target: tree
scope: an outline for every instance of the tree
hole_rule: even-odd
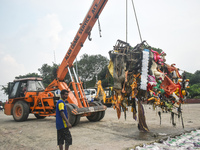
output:
[[[191,98],[200,98],[200,83],[196,84],[192,84],[194,85],[190,86],[189,90],[188,90]]]
[[[200,70],[198,70],[193,74],[186,72],[186,78],[190,80],[189,82],[190,88],[188,90],[190,99],[191,98],[200,98]]]
[[[98,75],[98,80],[101,80],[101,83],[103,88],[113,86],[114,82],[113,84],[113,78],[110,74],[108,70],[107,64]],[[92,80],[85,82],[87,88],[92,87],[94,87],[95,86],[97,81],[96,82],[96,77],[94,76]]]
[[[113,86],[114,82],[113,78],[110,73],[108,69],[108,66],[105,66],[103,70],[98,74],[98,79],[102,81],[102,86],[103,88]]]
[[[80,61],[77,62],[78,66],[78,74],[82,81],[84,82],[92,80],[95,76],[96,72],[97,74],[102,71],[104,67],[108,65],[108,61],[109,62],[107,58],[101,55],[93,55],[89,56],[88,54],[84,54],[83,56],[82,54]]]
[[[190,78],[190,83],[191,85],[195,84],[200,83],[200,70],[198,70],[191,76],[190,76],[189,80]]]
[[[25,78],[32,77],[41,77],[39,74],[35,73],[29,73],[25,75],[20,75],[15,77],[15,79]]]
[[[193,75],[193,74],[188,72],[184,72],[186,79],[191,79]],[[183,77],[183,74],[182,75]],[[190,82],[190,84],[191,84],[191,83]]]
[[[8,86],[6,87],[7,86],[2,86],[1,90],[5,93],[4,94],[8,95]]]
[[[41,68],[38,69],[38,70],[40,73],[43,79],[43,83],[46,88],[56,77],[56,73],[58,66],[57,64],[53,63],[53,66],[51,66],[47,64],[43,64]]]

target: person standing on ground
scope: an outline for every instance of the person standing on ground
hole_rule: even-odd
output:
[[[64,90],[61,91],[61,99],[57,102],[56,107],[56,120],[57,136],[57,144],[59,145],[59,149],[62,150],[63,150],[63,145],[65,140],[65,150],[68,150],[70,145],[72,145],[72,138],[71,134],[69,130],[72,126],[69,122],[68,119],[68,115],[66,106],[65,101],[67,99],[69,91],[68,91],[64,89]]]

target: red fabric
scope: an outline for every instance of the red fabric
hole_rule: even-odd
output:
[[[174,82],[173,84],[173,81],[169,78],[166,76],[165,75],[164,81],[161,83],[160,88],[162,88],[165,92],[167,95],[171,95],[178,87]]]
[[[167,68],[170,73],[176,69],[173,65],[173,63],[171,66],[167,64]]]
[[[152,89],[155,85],[156,84],[152,84],[148,83],[147,87],[147,91],[153,90]]]
[[[175,64],[170,65],[172,66],[168,65],[167,64],[167,68],[170,73],[173,71],[176,71],[176,74],[178,78],[181,78],[181,74],[180,76],[178,69],[175,67],[174,66]]]

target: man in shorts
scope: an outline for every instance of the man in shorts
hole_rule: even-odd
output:
[[[68,91],[64,89],[65,90],[62,90],[60,94],[61,94],[61,99],[57,102],[56,107],[56,120],[57,136],[57,144],[59,145],[59,149],[62,150],[63,150],[63,145],[65,140],[65,150],[67,150],[69,149],[69,145],[72,145],[72,138],[71,134],[69,130],[72,126],[69,122],[68,119],[68,115],[66,106],[65,101],[67,99],[69,91],[68,93]]]

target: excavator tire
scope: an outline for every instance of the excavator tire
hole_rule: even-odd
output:
[[[80,122],[80,117],[82,116],[79,115],[74,116],[76,117],[75,121],[76,122],[72,125],[75,126]],[[74,104],[70,104],[74,109],[78,108],[78,106]]]
[[[99,120],[97,121],[99,121],[104,118],[105,114],[105,110],[103,111],[101,111],[101,116]],[[96,102],[101,106],[104,105],[100,102]]]
[[[100,112],[94,112],[89,116],[87,116],[87,119],[92,122],[95,122],[100,120],[102,113]],[[96,102],[92,102],[88,104],[91,106],[89,107],[93,106],[97,106],[100,105]]]
[[[37,119],[43,119],[47,117],[45,116],[41,116],[38,114],[34,114]]]
[[[74,126],[74,124],[76,120],[76,116],[72,114],[73,106],[70,104],[66,104],[68,116],[68,119],[71,125]]]
[[[29,115],[29,107],[27,103],[23,101],[19,101],[15,103],[12,111],[14,120],[20,122],[20,121],[24,121],[27,120],[27,119]]]

